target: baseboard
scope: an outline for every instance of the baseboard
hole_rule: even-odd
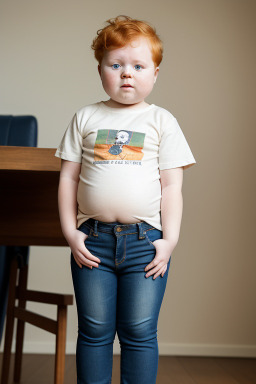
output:
[[[160,356],[190,356],[213,357],[239,357],[256,358],[256,345],[231,345],[209,344],[185,344],[163,343],[159,342],[158,344]],[[24,342],[24,353],[43,354],[55,354],[55,342]],[[76,346],[74,342],[67,342],[66,347],[66,354],[75,354]],[[115,339],[113,350],[113,354],[120,354],[120,347],[118,339]],[[2,340],[0,352],[3,352],[3,340]],[[14,343],[12,347],[12,352],[14,352]]]

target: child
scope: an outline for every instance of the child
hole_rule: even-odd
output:
[[[98,64],[98,69],[103,87],[110,98],[84,107],[76,112],[67,128],[55,155],[62,159],[58,196],[60,219],[63,233],[71,249],[71,267],[78,314],[78,333],[76,357],[77,371],[77,383],[111,384],[113,355],[113,343],[117,332],[121,348],[121,384],[156,384],[158,361],[157,322],[165,290],[172,253],[178,241],[183,207],[182,190],[183,170],[191,166],[196,162],[176,119],[170,112],[153,104],[149,105],[144,99],[151,93],[157,78],[163,50],[161,41],[153,28],[147,23],[123,15],[108,21],[108,25],[99,31],[92,44]]]

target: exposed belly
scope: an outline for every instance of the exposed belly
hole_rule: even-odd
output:
[[[131,216],[130,218],[126,215],[124,215],[120,214],[115,216],[115,215],[107,217],[103,215],[99,215],[93,218],[100,221],[109,223],[110,222],[119,222],[125,224],[132,224],[143,221],[141,220],[135,219],[135,218]]]
[[[132,173],[119,174],[119,178],[111,178],[107,172],[102,172],[96,181],[93,184],[87,177],[87,180],[80,179],[78,190],[78,195],[79,211],[85,215],[104,222],[110,222],[117,221],[125,224],[132,223],[141,222],[141,217],[150,217],[155,215],[160,210],[161,188],[159,179],[152,181],[151,177],[148,178],[140,172],[136,174]]]

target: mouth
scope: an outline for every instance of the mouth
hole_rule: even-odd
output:
[[[125,84],[120,87],[122,88],[134,88],[129,84]]]

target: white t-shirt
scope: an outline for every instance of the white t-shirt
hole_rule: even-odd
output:
[[[160,210],[161,196],[160,170],[181,167],[186,169],[196,163],[190,148],[176,119],[170,112],[165,109],[152,104],[142,109],[113,108],[106,106],[103,101],[83,107],[76,112],[66,130],[55,155],[63,159],[75,162],[82,163],[77,195],[78,208],[77,217],[77,228],[85,221],[91,218],[106,222],[118,221],[125,224],[144,221],[162,231]]]

